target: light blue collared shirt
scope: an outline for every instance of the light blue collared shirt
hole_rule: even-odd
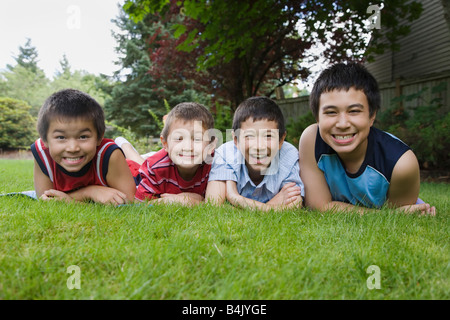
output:
[[[301,187],[301,195],[304,196],[304,187],[300,177],[298,150],[290,143],[284,142],[277,155],[275,156],[262,181],[256,186],[249,176],[248,170],[245,164],[245,159],[232,140],[215,149],[214,158],[209,177],[209,181],[219,180],[223,181],[229,180],[237,182],[237,189],[240,195],[250,199],[265,203],[272,199],[281,189],[286,184],[293,181],[297,186]]]

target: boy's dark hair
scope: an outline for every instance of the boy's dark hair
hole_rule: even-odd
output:
[[[37,123],[37,129],[40,136],[46,143],[47,139],[47,134],[51,121],[55,119],[74,118],[84,118],[88,120],[92,120],[98,135],[98,140],[103,137],[105,130],[105,124],[104,111],[97,101],[87,94],[78,90],[72,89],[64,89],[55,93],[48,97],[39,111]]]
[[[368,100],[370,117],[372,116],[379,110],[381,101],[378,85],[376,80],[372,75],[363,65],[356,63],[342,64],[344,63],[338,63],[328,68],[321,73],[315,82],[310,97],[310,107],[314,117],[318,120],[320,97],[322,93],[337,90],[344,90],[348,91],[351,87],[364,92]]]
[[[255,121],[263,120],[274,121],[276,122],[278,127],[280,140],[282,139],[286,131],[284,117],[282,112],[279,106],[271,99],[267,97],[261,96],[256,97],[251,97],[240,103],[234,114],[232,128],[235,132],[240,129],[241,123],[251,118]]]
[[[192,121],[201,121],[202,125],[205,130],[214,129],[214,120],[212,115],[208,109],[204,106],[198,103],[192,102],[184,102],[176,105],[169,113],[165,121],[164,127],[160,135],[167,141],[171,125],[175,120]]]

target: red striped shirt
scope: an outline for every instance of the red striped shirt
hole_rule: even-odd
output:
[[[199,166],[195,175],[190,181],[185,181],[179,174],[176,166],[169,157],[167,152],[163,149],[146,159],[139,169],[141,180],[136,192],[135,197],[138,200],[143,201],[147,199],[159,198],[160,195],[164,193],[175,194],[186,192],[197,193],[204,197],[211,167],[212,166],[204,163]]]

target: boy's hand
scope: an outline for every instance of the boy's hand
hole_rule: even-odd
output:
[[[267,204],[274,207],[283,206],[287,207],[288,205],[292,206],[297,204],[302,201],[301,200],[301,188],[294,183],[295,182],[292,182],[285,184],[277,195],[273,197],[270,201],[267,202]]]
[[[104,204],[108,204],[117,205],[125,204],[127,202],[127,198],[126,194],[116,189],[108,187],[95,185],[92,185],[85,187],[70,193],[70,196],[74,199],[78,201],[83,201],[90,200]]]
[[[119,205],[124,204],[127,202],[127,198],[126,194],[116,189],[107,187],[96,186],[95,190],[93,190],[90,194],[89,198],[95,202],[99,202],[105,204]]]
[[[44,191],[44,192],[40,197],[40,199],[45,201],[52,200],[64,201],[69,202],[73,201],[73,199],[71,196],[64,192],[53,189],[51,189]]]
[[[430,214],[428,215],[435,216],[436,214],[436,208],[427,203],[420,203],[422,204],[407,205],[400,207],[400,210],[402,210],[407,213],[413,213],[420,212],[422,216],[423,215]]]

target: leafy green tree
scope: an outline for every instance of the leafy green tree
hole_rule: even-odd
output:
[[[37,53],[36,48],[30,48],[29,40],[25,48],[19,48],[20,53],[19,56],[14,58],[18,63],[14,66],[8,65],[7,69],[0,74],[0,96],[8,97],[25,101],[31,106],[30,112],[33,116],[37,116],[39,110],[46,98],[56,91],[67,88],[72,88],[80,90],[89,94],[103,106],[110,93],[113,82],[104,75],[97,76],[80,70],[71,71],[70,64],[65,54],[60,62],[61,70],[56,72],[53,80],[47,78],[43,70],[33,63],[24,63],[27,61],[37,61],[37,56],[33,53]],[[33,58],[26,58],[28,53]]]
[[[236,105],[245,98],[257,94],[271,95],[276,87],[289,83],[299,78],[304,79],[309,75],[307,68],[300,63],[306,60],[312,63],[320,56],[324,56],[329,63],[363,59],[366,52],[378,53],[388,47],[397,48],[397,38],[409,32],[409,26],[400,26],[398,16],[411,22],[421,14],[421,4],[415,1],[399,0],[384,2],[380,29],[373,29],[370,50],[367,50],[368,20],[371,15],[367,11],[372,1],[350,0],[276,0],[253,0],[249,1],[231,0],[204,1],[188,0],[127,0],[124,5],[126,12],[137,21],[141,21],[149,14],[154,14],[164,21],[182,20],[173,27],[170,33],[175,36],[178,52],[188,52],[195,58],[197,71],[207,72],[210,80],[210,90],[222,95]],[[159,59],[158,64],[162,69],[171,61],[176,60],[179,53],[172,50],[173,44],[165,44],[167,60]],[[326,48],[317,54],[307,49],[319,44]],[[301,33],[297,32],[301,24]]]
[[[70,67],[57,72],[56,76],[49,85],[50,94],[57,91],[68,88],[76,89],[87,93],[93,97],[100,105],[104,106],[106,100],[110,98],[111,85],[113,87],[113,82],[105,76],[99,76],[88,73],[84,71],[76,70],[71,72]]]
[[[0,148],[28,148],[38,136],[35,126],[36,126],[36,120],[30,113],[31,106],[26,103],[27,102],[9,98],[0,98]]]
[[[148,38],[154,37],[164,41],[158,30],[167,30],[171,25],[158,20],[156,16],[149,15],[141,21],[136,23],[122,11],[114,21],[121,31],[113,34],[118,44],[116,50],[121,56],[116,64],[121,67],[115,74],[115,84],[111,92],[111,98],[106,100],[105,107],[107,114],[107,119],[122,127],[129,127],[134,132],[142,136],[159,136],[160,132],[157,121],[151,115],[150,110],[161,119],[166,112],[164,101],[165,99],[171,107],[183,101],[196,101],[205,104],[205,98],[197,94],[193,88],[193,84],[176,75],[170,75],[169,80],[166,75],[157,76],[148,72],[152,66],[152,62],[149,56],[152,51],[157,50],[158,43],[150,48]]]
[[[36,116],[40,107],[46,98],[50,93],[49,85],[50,81],[45,75],[44,71],[38,67],[37,63],[38,53],[36,48],[31,45],[31,40],[27,39],[25,46],[20,46],[18,56],[14,58],[17,63],[15,66],[7,65],[7,69],[0,74],[1,81],[0,90],[0,96],[8,97],[20,100],[26,101],[31,107],[30,111],[32,115]]]
[[[35,72],[20,65],[16,65],[3,72],[1,75],[4,80],[0,89],[0,95],[3,96],[25,101],[31,106],[30,113],[35,116],[37,116],[37,114],[44,101],[50,93],[49,84],[51,83],[42,70],[38,68]]]

